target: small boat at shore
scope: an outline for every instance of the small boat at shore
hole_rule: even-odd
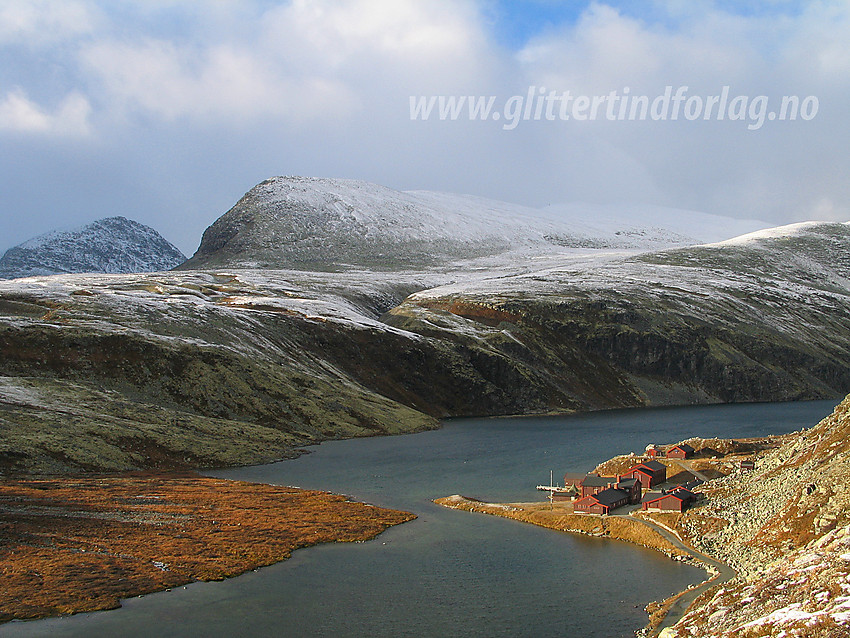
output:
[[[555,492],[567,492],[570,488],[552,485],[538,485],[536,488],[537,490]]]
[[[554,485],[553,476],[553,472],[554,471],[550,470],[550,485],[538,485],[535,489],[542,491],[549,491],[550,493],[559,492],[568,492],[571,488],[566,487],[562,487]]]

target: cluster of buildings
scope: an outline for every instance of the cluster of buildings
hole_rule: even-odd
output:
[[[585,474],[567,473],[564,477],[564,489],[552,493],[553,500],[572,500],[574,511],[603,515],[607,515],[613,510],[626,505],[641,504],[643,510],[682,511],[701,496],[691,490],[703,482],[698,480],[666,490],[652,490],[667,481],[667,466],[656,460],[649,460],[635,465],[622,474],[615,476],[601,476],[597,474]],[[673,449],[686,448],[676,452],[693,456],[694,450],[690,446],[677,446]],[[689,458],[685,456],[677,458]]]
[[[645,455],[652,459],[664,457],[674,459],[687,459],[692,457],[695,453],[695,449],[691,446],[687,444],[678,444],[664,451],[661,447],[653,445],[647,446]]]

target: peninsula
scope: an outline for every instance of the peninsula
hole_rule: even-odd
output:
[[[53,478],[6,479],[0,483],[0,569],[3,585],[0,591],[0,622],[119,608],[121,599],[164,590],[197,581],[220,580],[289,558],[293,550],[329,542],[354,542],[372,539],[388,527],[417,518],[413,514],[371,506],[324,492],[203,477],[194,473],[163,472]]]
[[[662,602],[646,606],[651,619],[642,634],[667,638],[690,636],[750,637],[782,635],[829,636],[843,635],[850,627],[850,518],[850,396],[825,419],[812,428],[782,436],[745,440],[690,439],[665,450],[647,449],[652,455],[685,446],[708,451],[694,458],[682,460],[665,456],[656,461],[677,472],[667,479],[665,493],[674,495],[680,482],[698,479],[701,497],[680,511],[663,510],[644,497],[644,506],[624,506],[602,516],[575,508],[582,499],[525,503],[485,503],[457,495],[436,499],[436,503],[447,507],[505,517],[563,531],[627,541],[660,551],[673,558],[703,565],[711,576],[703,583]],[[618,474],[637,460],[631,455],[614,458],[596,467],[594,475]]]

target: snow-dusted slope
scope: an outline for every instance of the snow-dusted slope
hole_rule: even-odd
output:
[[[634,246],[659,247],[676,243],[702,243],[717,242],[765,228],[770,224],[759,220],[731,218],[697,211],[649,205],[608,205],[576,203],[547,206],[540,211],[544,216],[561,220],[581,229],[587,235],[613,244],[631,242]]]
[[[675,401],[740,401],[746,395],[764,400],[782,400],[840,395],[850,387],[850,225],[824,222],[786,227],[722,243],[631,254],[595,252],[562,256],[560,263],[547,259],[544,267],[515,273],[472,273],[451,283],[413,294],[383,319],[392,325],[413,332],[484,345],[501,356],[531,362],[534,369],[554,369],[568,363],[559,378],[576,373],[594,390],[631,388],[635,401]],[[599,401],[599,406],[611,401],[610,395]]]
[[[826,251],[835,248],[834,239],[844,236],[844,231],[840,226],[850,226],[850,222],[837,222],[807,221],[753,231],[719,242],[727,246],[738,245],[751,245],[760,244],[766,247],[777,246],[782,242],[804,238],[808,235],[818,236]]]
[[[78,228],[53,231],[36,237],[8,250],[0,260],[0,278],[14,278],[41,275],[90,272],[97,273],[121,273],[161,271],[171,269],[186,260],[185,256],[152,228],[120,216],[102,219]]]
[[[513,253],[515,257],[556,253],[575,248],[654,249],[714,241],[766,226],[758,222],[731,220],[693,213],[697,233],[690,233],[684,220],[691,213],[666,209],[620,209],[618,215],[600,215],[599,208],[581,206],[537,209],[470,196],[424,191],[401,192],[363,181],[276,176],[257,185],[206,231],[198,251],[184,267],[193,268],[212,266],[319,269],[354,267],[387,270],[441,266],[462,260]]]
[[[417,430],[435,424],[429,417],[511,414],[691,403],[808,399],[845,395],[850,385],[850,225],[824,223],[781,229],[730,242],[657,251],[559,251],[518,259],[489,257],[429,270],[320,272],[236,268],[116,275],[61,275],[0,282],[0,466],[58,471],[66,467],[148,468],[159,458],[197,465],[262,462],[285,455],[292,447],[327,438]]]

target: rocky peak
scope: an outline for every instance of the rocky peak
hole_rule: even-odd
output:
[[[167,241],[154,229],[124,217],[117,216],[102,219],[75,229],[52,231],[29,240],[8,250],[0,260],[0,278],[10,279],[19,277],[87,272],[98,273],[119,273],[148,272],[170,270],[187,259],[178,249]]]

